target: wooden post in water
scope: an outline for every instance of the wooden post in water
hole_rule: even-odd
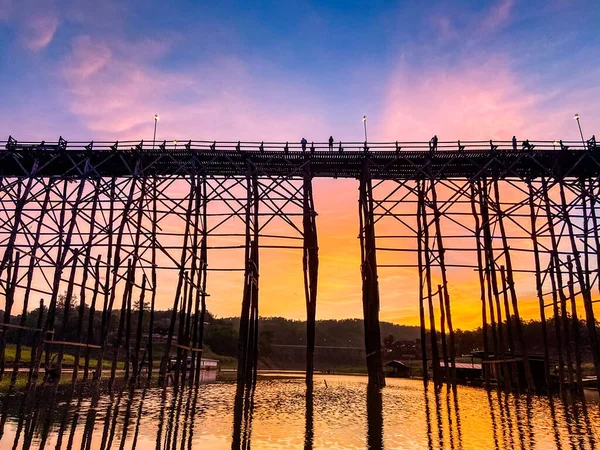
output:
[[[544,350],[544,373],[547,390],[551,390],[550,367],[549,344],[543,292],[542,279],[542,275],[539,251],[537,224],[537,216],[534,204],[534,191],[530,179],[527,180],[528,190],[528,197],[530,216],[531,238],[533,247],[536,291],[539,306],[541,326]]]
[[[142,337],[144,314],[144,308],[146,288],[146,276],[143,275],[140,295],[137,321],[135,347],[132,354],[133,382],[138,382],[143,362],[140,358],[140,354]]]
[[[581,342],[579,326],[579,320],[576,303],[576,297],[574,289],[574,277],[572,260],[569,254],[567,258],[568,278],[568,286],[571,310],[571,315],[573,331],[574,343],[575,347],[574,352],[575,353],[577,388],[579,390],[583,389],[582,378],[582,357]]]
[[[102,257],[100,254],[96,261],[94,273],[94,290],[92,296],[92,300],[90,305],[88,321],[88,329],[86,342],[87,346],[85,352],[85,358],[83,380],[87,381],[89,374],[90,353],[91,351],[89,345],[93,344],[94,336],[94,322],[97,298],[99,293],[100,285],[100,266]]]
[[[444,363],[444,369],[446,380],[449,383],[451,380],[450,375],[449,364],[448,351],[447,347],[445,325],[446,319],[443,290],[441,285],[438,285],[438,291],[440,314],[440,332],[441,336],[442,352]]]
[[[596,328],[596,321],[594,315],[593,304],[589,287],[586,283],[585,275],[584,274],[579,251],[576,244],[574,229],[570,218],[564,190],[564,180],[559,180],[559,188],[561,203],[561,209],[564,221],[567,227],[572,252],[575,265],[575,271],[582,295],[586,316],[586,321],[588,332],[589,342],[593,358],[597,379],[597,387],[600,392],[600,350]]]
[[[32,285],[36,259],[37,251],[40,246],[40,240],[43,223],[48,210],[48,206],[53,185],[56,178],[50,178],[47,185],[36,228],[35,236],[32,245],[31,253],[29,257],[29,264],[27,272],[27,278],[26,285],[24,290],[23,307],[20,323],[20,327],[25,327],[28,311],[29,298],[32,291]],[[12,382],[16,381],[20,365],[21,355],[21,344],[23,328],[19,328],[17,332],[15,358],[13,367]],[[32,366],[35,360],[35,354],[32,349],[30,359]]]
[[[456,352],[450,305],[450,297],[448,287],[448,282],[445,258],[445,249],[443,241],[441,223],[440,218],[442,214],[439,209],[437,202],[437,194],[435,186],[435,179],[431,176],[431,206],[433,211],[439,263],[441,273],[442,281],[440,292],[440,300],[444,300],[440,306],[444,319],[448,323],[449,339],[449,346],[450,368],[448,380],[454,383],[456,380],[456,369],[455,364]],[[445,346],[445,332],[442,327],[442,335],[443,343]],[[446,367],[448,364],[448,355],[444,356]],[[448,372],[445,374],[448,376]]]
[[[503,218],[505,213],[501,209],[500,196],[498,178],[494,178],[494,188],[496,204],[498,209],[498,224],[500,229],[506,267],[506,283],[508,287],[513,309],[514,319],[516,327],[517,335],[520,344],[527,384],[530,391],[535,390],[536,386],[531,371],[528,354],[528,346],[523,334],[523,329],[518,306],[518,300],[514,282],[512,262],[508,240]],[[497,297],[497,285],[495,296]]]
[[[196,176],[192,175],[190,179],[190,188],[187,205],[185,220],[185,228],[183,238],[181,257],[179,264],[179,275],[173,303],[173,307],[171,315],[171,321],[164,352],[161,363],[159,378],[159,383],[163,384],[166,377],[169,366],[170,354],[177,315],[182,288],[186,276],[185,265],[187,257],[189,235],[192,211],[193,209],[195,192]]]
[[[480,218],[476,208],[476,196],[477,196],[474,182],[472,182],[470,187],[471,207],[474,222],[477,256],[478,274],[480,290],[480,295],[482,318],[483,346],[483,359],[488,361],[489,355],[488,330],[486,307],[485,280],[484,277],[483,256],[482,258],[483,251],[481,241],[481,233]],[[483,369],[486,386],[489,384],[489,370]]]
[[[316,313],[318,270],[319,263],[318,256],[318,246],[316,220],[316,214],[314,206],[312,184],[312,176],[310,170],[310,165],[307,161],[304,168],[303,191],[303,265],[304,283],[307,317],[307,337],[306,360],[306,385],[310,387],[313,383]]]
[[[379,318],[379,297],[374,219],[373,193],[369,165],[369,161],[365,160],[359,186],[359,203],[361,259],[363,312],[364,316],[365,346],[369,384],[379,387],[385,386],[385,378],[383,372]]]
[[[5,368],[5,359],[6,337],[10,320],[12,309],[14,302],[14,295],[18,278],[20,262],[20,253],[17,251],[15,255],[14,264],[8,263],[5,303],[4,319],[3,321],[5,326],[2,327],[2,333],[0,336],[0,380],[3,377]]]
[[[425,387],[427,387],[429,377],[427,363],[426,334],[424,298],[424,279],[423,275],[424,271],[423,258],[423,236],[422,213],[422,209],[424,206],[424,193],[422,185],[423,181],[417,180],[416,184],[418,196],[416,216],[417,220],[417,247],[418,269],[419,295],[419,307],[420,327],[423,380]]]

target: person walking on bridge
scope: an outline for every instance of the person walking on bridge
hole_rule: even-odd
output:
[[[328,143],[329,141],[329,151],[333,151],[333,146],[334,140],[332,136],[330,136]]]
[[[301,141],[302,152],[305,152],[306,150],[307,140],[303,137]]]

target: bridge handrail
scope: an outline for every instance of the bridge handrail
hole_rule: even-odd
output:
[[[243,152],[254,151],[303,152],[301,142],[222,141],[196,140],[155,140],[93,141],[67,141],[62,138],[56,141],[19,141],[12,138],[6,141],[0,141],[0,149],[31,150],[55,150],[78,151],[92,150],[179,151],[193,150],[198,151],[238,151]],[[328,142],[308,142],[306,146],[306,152],[316,151],[323,152],[358,151],[381,151],[397,152],[462,151],[466,150],[475,151],[512,151],[553,150],[560,151],[564,149],[575,150],[595,150],[600,148],[593,137],[585,142],[574,140],[527,140],[514,142],[510,140],[482,140],[426,142],[420,141],[367,142],[347,141],[335,141],[331,148]]]

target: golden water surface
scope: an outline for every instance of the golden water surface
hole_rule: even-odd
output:
[[[44,388],[28,395],[21,393],[5,395],[1,400],[0,449],[159,449],[322,449],[386,448],[391,449],[554,449],[590,449],[600,447],[600,405],[596,394],[588,393],[581,398],[516,395],[460,385],[456,390],[425,388],[420,380],[391,379],[382,391],[368,390],[365,377],[316,376],[313,396],[307,395],[303,379],[273,377],[259,380],[254,391],[237,397],[235,383],[204,384],[199,387],[133,388],[107,390],[87,386]]]

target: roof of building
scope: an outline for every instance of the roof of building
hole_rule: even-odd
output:
[[[409,368],[409,366],[408,366],[402,362],[397,360],[392,360],[385,364],[386,366],[395,367],[400,367]]]
[[[473,363],[475,364],[469,363],[455,363],[456,370],[457,369],[463,369],[478,370],[482,370],[482,366],[481,364]],[[445,367],[445,365],[444,361],[440,361],[440,367]]]

